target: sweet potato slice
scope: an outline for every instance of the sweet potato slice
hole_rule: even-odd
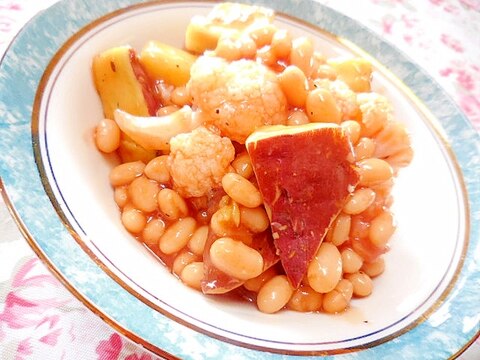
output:
[[[247,140],[246,145],[270,220],[275,245],[288,279],[294,287],[298,287],[304,277],[310,262],[316,253],[329,227],[340,211],[348,196],[354,189],[359,180],[359,176],[351,163],[346,160],[351,150],[351,144],[341,128],[335,124],[313,123],[305,125],[287,127],[283,126],[272,126],[261,129],[250,136]]]
[[[96,55],[92,62],[92,71],[95,87],[101,100],[104,114],[105,117],[113,120],[115,110],[120,109],[136,116],[144,116],[155,115],[160,103],[156,97],[153,85],[150,78],[146,74],[138,60],[135,50],[129,46],[120,46],[108,49]],[[122,135],[118,152],[123,162],[140,160],[146,162],[152,159],[156,156],[156,151],[145,149],[125,134]]]
[[[154,95],[153,85],[145,73],[139,62],[134,49],[129,46],[121,46],[109,49],[93,57],[92,70],[96,89],[99,94],[103,107],[105,118],[113,119],[113,114],[116,109],[121,109],[133,115],[142,116],[154,115],[159,105]]]
[[[190,77],[190,68],[197,57],[183,50],[158,41],[149,41],[142,50],[140,55],[139,60],[149,77],[155,80],[163,80],[169,84],[176,86],[184,86],[188,81]]]

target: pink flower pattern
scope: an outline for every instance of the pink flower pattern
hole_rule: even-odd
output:
[[[20,259],[8,280],[0,283],[0,357],[17,360],[46,359],[151,360],[157,358],[115,332],[91,313],[70,294],[63,287],[32,254],[26,259]],[[370,0],[361,7],[369,10],[362,12],[348,0],[319,0],[330,6],[367,24],[406,53],[421,54],[415,59],[436,78],[454,98],[477,129],[480,129],[480,55],[480,46],[478,35],[480,31],[480,0],[474,0]],[[56,0],[0,0],[0,55],[4,52],[11,38],[26,20],[42,8],[51,4]],[[425,14],[446,18],[444,24],[457,24],[464,20],[471,33],[460,33],[453,25],[440,28],[432,26],[433,20],[429,22],[422,18]],[[0,252],[0,269],[2,263]],[[91,331],[93,323],[95,331]]]
[[[96,352],[99,356],[98,360],[117,360],[119,356],[122,345],[121,337],[117,334],[112,334],[109,339],[101,341],[97,347]]]
[[[123,340],[118,334],[114,333],[106,340],[102,340],[96,348],[96,353],[99,355],[98,360],[115,360],[119,359],[121,351],[123,347]],[[141,353],[139,352],[130,354],[124,357],[124,360],[153,360],[152,356],[143,352]]]
[[[0,289],[10,289],[4,294],[0,293],[4,309],[0,311],[0,360],[7,357],[2,351],[3,347],[15,350],[14,359],[19,360],[40,359],[72,359],[79,358],[70,349],[79,343],[81,348],[90,343],[84,334],[89,324],[100,321],[67,292],[65,288],[47,271],[37,258],[31,258],[22,263],[7,285],[0,283]],[[102,360],[154,360],[153,356],[142,350],[112,331],[106,324],[101,323],[97,334],[93,334],[95,339],[88,358]]]
[[[460,3],[467,8],[476,11],[480,11],[480,1],[476,0],[460,0]]]
[[[443,44],[444,44],[448,47],[457,52],[462,53],[464,50],[462,46],[459,41],[451,37],[450,35],[446,34],[441,34],[440,38]]]

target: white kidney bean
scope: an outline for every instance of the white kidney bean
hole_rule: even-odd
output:
[[[199,260],[198,259],[199,257],[191,252],[186,250],[182,250],[175,258],[172,265],[172,273],[180,277],[182,272],[186,265]]]
[[[239,154],[238,154],[234,160],[232,161],[232,165],[235,170],[236,173],[242,176],[247,179],[251,177],[253,173],[253,169],[250,158],[247,152],[243,152]]]
[[[337,73],[335,69],[331,65],[327,64],[319,64],[317,68],[312,76],[312,78],[317,79],[324,79],[335,80],[337,76]]]
[[[270,226],[270,222],[265,209],[261,206],[254,208],[240,207],[240,220],[243,225],[248,229],[254,233],[260,233],[266,230]]]
[[[336,101],[333,96],[328,90],[321,88],[316,88],[308,93],[306,100],[305,110],[308,117],[311,122],[318,122],[339,123],[342,117],[341,111],[340,110],[336,103]]]
[[[247,280],[255,277],[261,274],[263,270],[263,257],[259,252],[241,242],[228,237],[218,238],[212,245],[209,252],[211,259],[213,265],[221,271],[239,280]]]
[[[360,136],[361,129],[361,125],[356,121],[352,120],[346,120],[341,123],[342,128],[354,146],[357,142]]]
[[[361,272],[350,274],[345,274],[345,278],[351,282],[353,286],[353,295],[360,297],[364,297],[370,295],[373,289],[373,283],[370,277],[366,274]]]
[[[376,193],[369,188],[358,188],[354,192],[347,201],[343,207],[342,211],[347,214],[354,215],[359,214],[368,208],[375,200]]]
[[[322,293],[326,293],[334,289],[341,277],[342,273],[342,265],[341,256],[336,246],[327,242],[321,243],[321,245],[315,256],[308,266],[307,276],[309,285],[316,291]]]
[[[115,121],[110,119],[103,119],[97,124],[95,131],[95,141],[97,148],[101,151],[105,153],[109,153],[113,152],[119,148],[120,142],[120,137],[121,133],[119,128]]]
[[[181,87],[177,87],[172,91],[171,96],[171,101],[176,105],[180,107],[187,105],[191,103],[192,99],[188,90],[185,86],[179,86]]]
[[[233,227],[235,226],[232,214],[231,208],[227,206],[223,206],[216,211],[212,216],[210,222],[210,226],[212,230],[216,235],[220,237],[226,236],[231,232]]]
[[[259,191],[251,182],[240,175],[235,173],[227,173],[222,179],[222,184],[223,188],[228,195],[236,202],[244,206],[251,208],[257,207],[263,203],[262,197]]]
[[[269,24],[264,26],[253,28],[253,29],[249,31],[249,36],[253,39],[256,44],[257,48],[259,49],[271,43],[275,32],[277,31],[276,27],[272,24]]]
[[[140,161],[136,161],[134,162],[129,162],[121,164],[112,169],[109,176],[110,182],[112,186],[116,186],[127,185],[131,183],[134,179],[142,175],[145,167],[144,163]]]
[[[181,218],[167,228],[160,240],[159,243],[160,250],[165,254],[173,254],[181,249],[186,246],[196,227],[196,220],[190,217],[185,218]]]
[[[168,155],[163,155],[156,157],[147,163],[144,170],[144,174],[149,178],[158,182],[164,184],[168,183],[170,179],[170,174],[167,163],[168,159]]]
[[[375,150],[375,145],[374,141],[370,138],[366,137],[361,137],[358,141],[354,148],[355,160],[358,161],[369,158],[373,157]]]
[[[258,293],[257,298],[257,305],[260,311],[271,314],[276,312],[283,308],[288,302],[293,293],[294,289],[293,289],[285,275],[277,275],[264,284]]]
[[[301,69],[307,77],[311,75],[313,68],[313,58],[314,50],[312,40],[308,37],[302,36],[296,38],[292,41],[292,45],[289,57],[290,63],[292,65],[294,65]]]
[[[384,258],[380,257],[371,262],[364,262],[360,270],[366,274],[371,278],[378,276],[384,272],[385,268],[385,263]]]
[[[335,290],[332,290],[324,295],[323,300],[322,306],[324,311],[328,313],[337,313],[342,311],[345,310],[348,305],[348,303],[341,293]]]
[[[279,59],[287,58],[289,56],[292,46],[292,37],[288,30],[282,29],[278,29],[273,35],[271,42],[271,50],[275,57]]]
[[[158,205],[161,212],[169,219],[173,220],[182,217],[186,216],[188,213],[188,207],[185,201],[177,192],[173,190],[168,188],[163,188],[158,194]]]
[[[127,204],[128,200],[128,192],[127,188],[129,188],[125,185],[123,186],[119,186],[115,188],[114,193],[114,200],[119,207],[122,208]]]
[[[297,109],[295,110],[290,112],[287,119],[287,125],[291,126],[300,125],[306,124],[310,122],[308,117],[302,109]]]
[[[272,52],[268,47],[263,47],[265,48],[259,48],[256,55],[256,61],[266,66],[274,66],[277,64],[277,60],[275,56]]]
[[[188,286],[197,290],[201,290],[201,284],[204,277],[204,266],[203,262],[192,262],[185,266],[182,271],[180,275],[180,279]]]
[[[337,313],[342,311],[346,309],[349,303],[352,296],[353,290],[353,286],[349,280],[342,279],[333,290],[329,292],[324,295],[323,300],[322,306],[324,311],[328,313]]]
[[[349,280],[345,279],[341,279],[337,285],[335,289],[337,291],[341,293],[349,303],[353,295],[353,286],[351,282]]]
[[[304,107],[307,96],[308,85],[306,77],[303,71],[299,68],[291,65],[284,69],[284,71],[278,75],[278,80],[281,88],[289,104],[294,107]]]
[[[371,221],[369,232],[369,239],[375,246],[380,247],[384,247],[394,232],[395,228],[393,216],[391,212],[387,211],[383,211]]]
[[[135,234],[139,233],[143,230],[146,225],[147,221],[146,217],[140,210],[133,208],[129,207],[124,209],[122,213],[121,218],[122,223],[126,229],[130,232]]]
[[[349,237],[350,230],[351,224],[351,216],[347,214],[340,213],[337,217],[330,231],[331,233],[330,240],[335,246],[339,246],[345,242]]]
[[[198,228],[197,228],[190,239],[188,243],[188,247],[193,253],[197,255],[201,255],[203,254],[205,245],[208,235],[209,228],[207,224]]]
[[[357,171],[360,176],[359,186],[368,186],[378,184],[387,181],[392,178],[393,174],[393,170],[391,166],[385,161],[380,159],[375,158],[371,158],[367,159],[364,159],[357,162]]]
[[[322,306],[323,294],[317,292],[307,285],[302,285],[297,289],[296,289],[287,304],[287,307],[292,310],[300,312],[311,312],[320,310]]]
[[[396,171],[400,168],[406,167],[412,161],[414,153],[412,148],[408,147],[388,157],[386,160]]]
[[[157,195],[159,192],[160,188],[157,182],[149,179],[144,176],[140,176],[131,182],[128,188],[128,197],[132,202],[135,207],[144,212],[147,213],[157,210]]]
[[[158,246],[161,237],[164,233],[165,229],[165,224],[163,220],[159,218],[152,218],[146,225],[142,233],[142,238],[145,244],[149,246]]]
[[[363,264],[363,260],[356,252],[349,248],[347,248],[341,251],[343,273],[354,273],[359,271]]]

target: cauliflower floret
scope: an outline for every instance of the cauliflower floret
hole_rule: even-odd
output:
[[[327,79],[318,79],[313,82],[318,87],[325,88],[331,92],[341,112],[342,116],[342,120],[346,120],[350,119],[355,118],[358,111],[358,107],[356,99],[356,94],[348,86],[344,81],[338,80],[331,81]]]
[[[250,60],[238,60],[230,63],[218,57],[202,56],[194,63],[191,69],[191,77],[187,86],[193,98],[193,104],[199,108],[207,117],[212,124],[219,128],[222,134],[239,143],[244,143],[246,139],[256,128],[265,125],[285,124],[287,117],[287,102],[274,73],[263,65]]]
[[[168,159],[168,164],[173,183],[173,187],[178,193],[184,197],[198,197],[207,194],[209,190],[220,185],[222,177],[226,174],[229,166],[235,156],[235,150],[229,138],[219,136],[204,127],[199,127],[191,132],[178,135],[172,138],[170,142],[170,153]]]
[[[371,92],[367,93],[361,93],[357,95],[357,103],[362,114],[362,121],[365,136],[372,136],[382,129],[387,123],[393,120],[392,107],[385,97],[377,93]]]

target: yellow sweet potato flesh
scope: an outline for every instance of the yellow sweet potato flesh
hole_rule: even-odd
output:
[[[142,86],[137,79],[131,63],[131,56],[132,48],[128,46],[121,46],[106,50],[94,57],[92,67],[95,86],[100,97],[103,107],[105,118],[113,119],[113,111],[118,108],[134,115],[145,116],[149,115],[148,107],[142,90]]]
[[[105,117],[114,120],[114,110],[119,108],[133,115],[142,116],[149,116],[149,110],[142,90],[142,86],[136,77],[132,66],[131,59],[133,49],[129,46],[121,46],[106,50],[93,58],[92,69],[94,79],[94,83],[101,100]],[[147,150],[137,144],[130,138],[126,135],[122,134],[118,153],[123,162],[135,161],[140,160],[146,163],[157,155],[155,150]]]
[[[197,57],[181,49],[156,41],[149,41],[142,50],[140,54],[139,60],[148,76],[154,80],[163,80],[169,84],[176,86],[182,86],[186,84],[190,77],[190,68]]]
[[[203,23],[196,22],[192,21],[188,26],[186,30],[185,43],[187,49],[195,53],[201,54],[208,49],[215,49],[216,46],[221,33],[221,28],[208,27]]]
[[[125,134],[122,134],[120,145],[118,149],[118,154],[122,162],[123,163],[127,162],[131,162],[140,160],[146,164],[151,160],[157,156],[157,152],[154,150],[148,150],[144,148],[138,144]]]

